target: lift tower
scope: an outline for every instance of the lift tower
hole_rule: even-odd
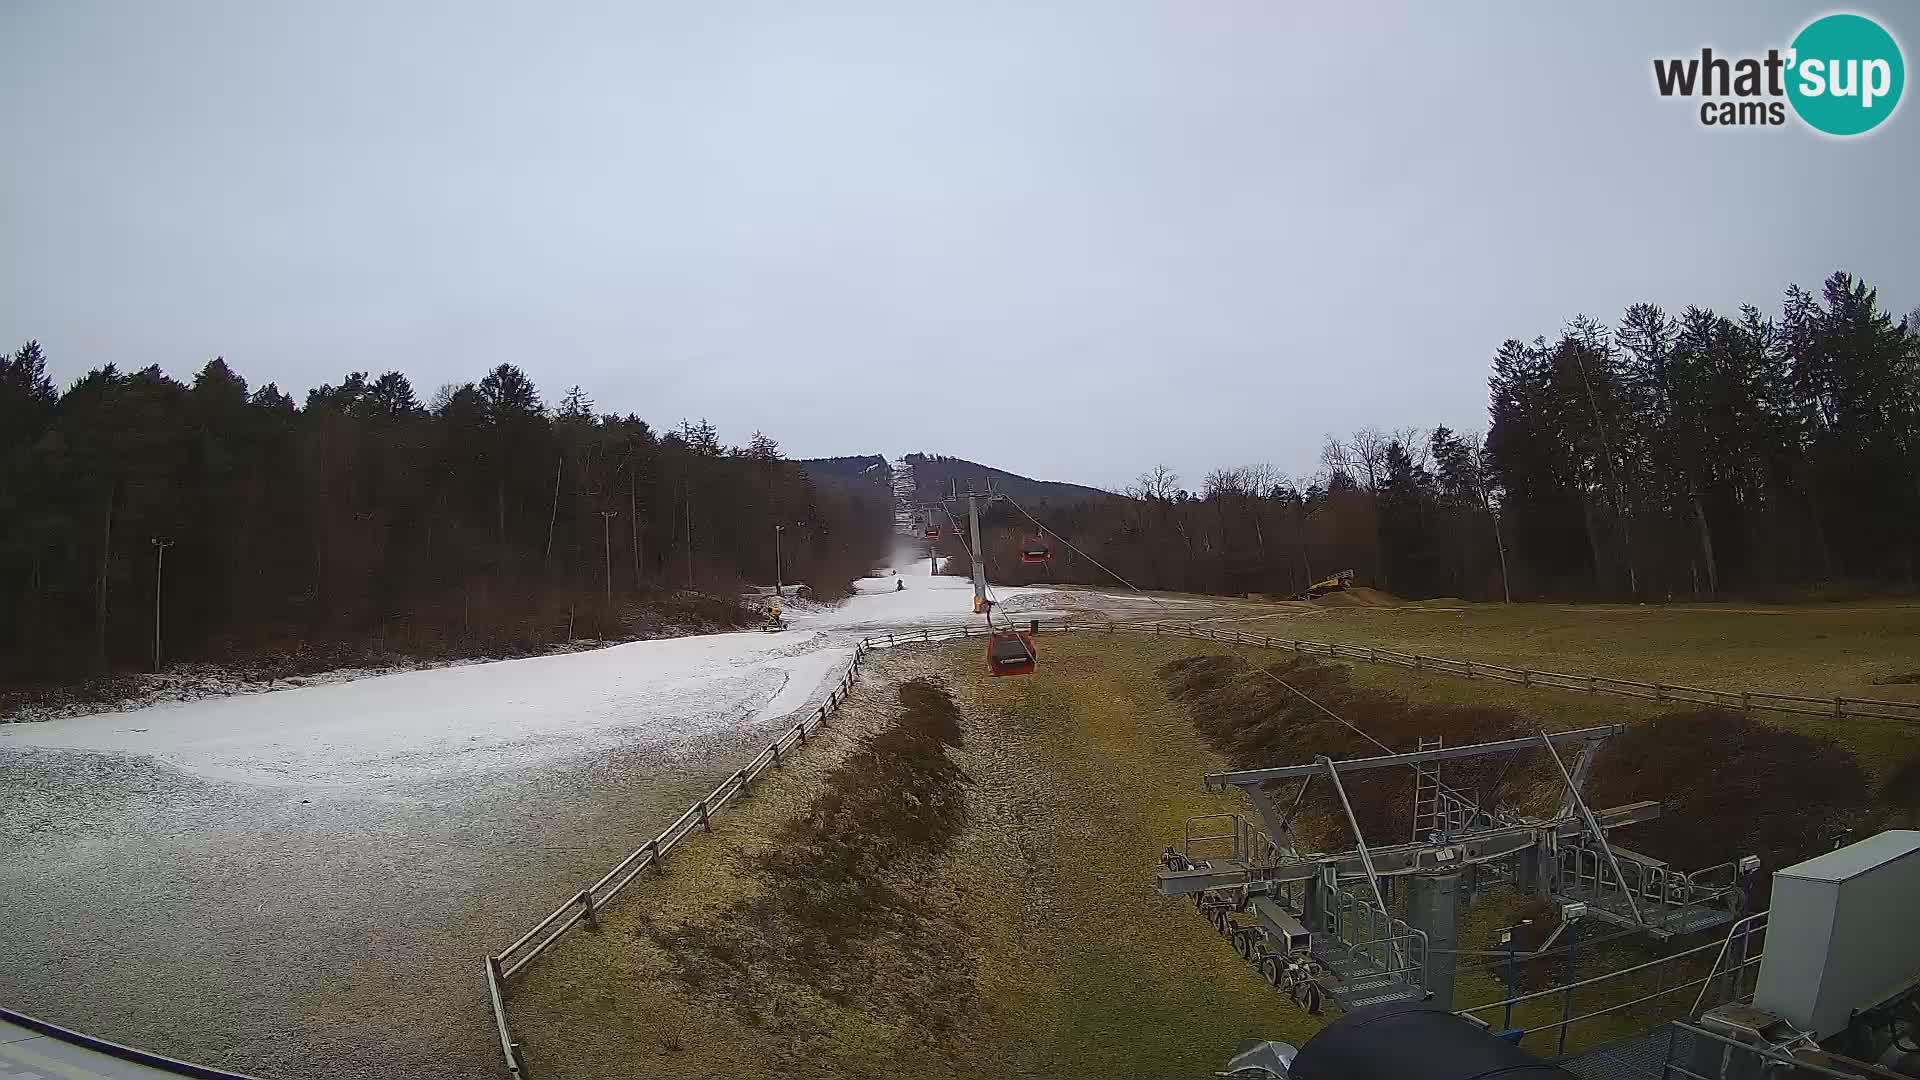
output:
[[[986,588],[986,571],[984,555],[982,551],[979,523],[979,502],[981,497],[970,491],[966,495],[968,506],[972,578],[974,591],[974,613],[985,613],[989,604]],[[986,497],[989,501],[993,497],[990,492]]]

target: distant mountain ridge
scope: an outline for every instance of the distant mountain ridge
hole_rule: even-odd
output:
[[[946,496],[952,484],[960,490],[992,488],[1022,502],[1063,504],[1114,501],[1125,497],[1102,489],[1066,482],[1044,481],[961,458],[918,452],[905,455],[903,460],[912,467],[920,501],[927,502]],[[850,456],[799,460],[798,465],[819,483],[868,490],[889,484],[893,472],[886,458],[879,455]]]
[[[857,455],[812,459],[801,459],[797,463],[805,474],[817,484],[841,489],[859,494],[891,498],[892,470],[886,458],[878,455]]]
[[[1020,474],[955,457],[917,453],[906,455],[905,461],[912,466],[922,501],[946,496],[951,485],[959,490],[992,488],[1022,502],[1065,504],[1119,500],[1123,496],[1094,487],[1064,482],[1037,480]]]

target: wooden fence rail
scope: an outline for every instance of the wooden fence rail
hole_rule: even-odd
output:
[[[1761,711],[1830,718],[1920,723],[1920,703],[1838,696],[1822,697],[1725,690],[1520,668],[1391,650],[1372,645],[1270,637],[1188,623],[1074,623],[1069,619],[1037,626],[1041,632],[1121,632],[1173,636],[1461,676],[1585,693],[1631,697],[1659,702],[1694,703],[1739,710],[1748,715]],[[506,982],[576,925],[597,925],[599,913],[647,868],[663,872],[667,854],[695,830],[710,830],[713,815],[746,792],[766,770],[776,767],[839,709],[869,651],[987,636],[988,630],[970,625],[896,632],[863,639],[824,704],[809,713],[656,836],[631,853],[598,881],[578,892],[505,949],[485,957],[489,996],[507,1070],[517,1080],[525,1076],[518,1043],[511,1037],[503,998]]]

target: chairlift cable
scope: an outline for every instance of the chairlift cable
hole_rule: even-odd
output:
[[[1100,562],[1073,544],[1062,535],[1043,524],[1014,499],[1003,494],[1003,498],[1045,534],[1053,537],[1069,549],[1121,583],[1160,607],[1164,613],[1178,621],[1178,613],[1174,612],[1166,602],[1150,594]]]
[[[1053,537],[1061,543],[1138,594],[1157,604],[1172,614],[1165,602],[1151,595],[1083,551],[1057,532],[1047,527],[1009,495],[1003,498],[1045,534]],[[1396,751],[1332,711],[1296,687],[1275,675],[1265,668],[1255,665],[1256,670],[1337,722],[1345,726],[1380,749],[1390,754]]]

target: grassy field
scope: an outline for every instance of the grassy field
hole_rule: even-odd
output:
[[[1189,816],[1235,810],[1235,798],[1206,794],[1199,778],[1222,764],[1199,740],[1181,712],[1168,701],[1155,670],[1165,660],[1195,652],[1194,643],[1137,639],[1117,650],[1112,639],[1078,636],[1045,641],[1043,678],[989,679],[968,649],[951,678],[962,697],[991,719],[982,784],[995,789],[989,801],[1005,808],[997,844],[974,853],[983,869],[1017,852],[1023,887],[993,893],[992,935],[983,951],[980,990],[995,1021],[990,1073],[1069,1075],[1192,1075],[1216,1069],[1244,1041],[1276,1038],[1298,1041],[1320,1026],[1265,986],[1185,902],[1159,898],[1153,886],[1159,852],[1182,839]]]
[[[1319,1026],[1266,987],[1184,902],[1160,899],[1152,886],[1161,850],[1181,837],[1187,816],[1230,808],[1228,798],[1204,793],[1199,777],[1220,765],[1163,693],[1152,669],[1198,643],[1136,641],[1120,656],[1099,639],[1048,640],[1049,678],[993,680],[978,672],[977,645],[877,655],[829,740],[818,740],[764,791],[677,852],[669,872],[605,915],[601,932],[571,934],[511,987],[509,1009],[532,1066],[542,1076],[669,1075],[984,1075],[1205,1075],[1249,1039],[1304,1039]],[[763,1000],[747,1010],[722,980],[691,986],[661,943],[735,934],[736,897],[757,895],[756,867],[775,839],[825,791],[830,769],[884,724],[893,685],[923,674],[943,679],[959,703],[966,740],[952,755],[967,777],[968,826],[937,864],[917,869],[895,884],[921,899],[919,934],[945,935],[964,950],[942,964],[963,977],[964,993],[949,979],[937,1001],[908,974],[915,958],[893,935],[874,942],[858,963],[898,990],[850,1006],[830,1000],[831,972],[766,971]]]
[[[1333,607],[1307,615],[1220,623],[1264,635],[1353,642],[1439,656],[1575,674],[1594,674],[1720,689],[1849,696],[1920,702],[1920,606],[1890,604],[1846,607],[1814,605],[1750,608],[1635,606],[1470,605],[1457,609]],[[1666,712],[1669,707],[1641,700],[1510,685],[1443,674],[1424,675],[1382,665],[1356,664],[1353,680],[1424,702],[1510,706],[1537,718],[1548,728],[1631,722]],[[1841,723],[1772,713],[1766,721],[1803,734],[1831,737],[1856,754],[1876,780],[1920,753],[1920,727],[1893,721],[1849,720]]]
[[[1172,638],[1090,634],[1043,638],[1041,671],[1031,678],[989,679],[980,670],[978,643],[881,655],[832,729],[752,799],[675,854],[670,873],[625,897],[598,933],[573,933],[511,988],[512,1020],[539,1075],[980,1075],[1205,1074],[1250,1039],[1306,1039],[1320,1025],[1263,984],[1185,903],[1157,897],[1152,884],[1160,850],[1179,841],[1189,816],[1243,809],[1236,796],[1207,794],[1200,775],[1225,764],[1171,697],[1158,669],[1176,657],[1236,652],[1257,663],[1280,659],[1268,651]],[[1913,685],[1870,681],[1915,665],[1915,612],[1899,608],[1759,615],[1720,611],[1474,608],[1467,611],[1342,611],[1329,618],[1251,624],[1258,632],[1360,641],[1490,662],[1715,685],[1859,691],[1864,679],[1883,697],[1914,696]],[[802,819],[820,820],[834,770],[898,716],[893,689],[912,677],[933,677],[953,692],[965,739],[948,753],[965,775],[966,826],[929,859],[867,869],[881,888],[915,900],[894,912],[909,922],[849,947],[833,962],[798,963],[765,875],[765,854]],[[1349,668],[1351,685],[1427,704],[1496,706],[1545,729],[1648,721],[1669,710],[1649,702],[1517,686],[1361,664]],[[1920,751],[1910,724],[1781,719],[1779,727],[1836,740],[1879,778]],[[1692,1003],[1692,991],[1575,1027],[1571,1048],[1634,1031]],[[1490,895],[1464,913],[1460,947],[1483,948],[1525,902],[1514,895]],[[1462,958],[1456,1003],[1465,1006],[1505,996],[1488,958]],[[1651,973],[1577,994],[1576,1014],[1648,992],[1675,975]],[[1582,977],[1657,955],[1649,944],[1619,941],[1582,950]],[[1559,999],[1531,1002],[1515,1015],[1523,1027],[1559,1017]],[[1528,984],[1550,985],[1564,969],[1528,972]],[[1552,1050],[1551,1033],[1527,1040],[1536,1052]],[[689,964],[689,946],[721,964]]]
[[[1306,605],[1282,605],[1286,610],[1269,617],[1224,621],[1219,625],[1278,636],[1345,641],[1510,666],[1731,689],[1920,701],[1920,606],[1895,604],[1864,606],[1699,607],[1597,605],[1477,604],[1457,608],[1397,607],[1333,607],[1300,611]]]

